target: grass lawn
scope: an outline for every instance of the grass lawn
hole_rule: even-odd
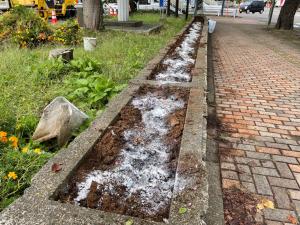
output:
[[[90,103],[85,100],[82,86],[86,77],[86,72],[69,73],[69,67],[65,69],[62,62],[48,60],[48,51],[59,46],[47,45],[32,49],[19,49],[17,45],[8,42],[0,45],[0,88],[1,92],[0,109],[0,147],[0,211],[22,194],[25,188],[29,186],[31,178],[39,169],[54,153],[49,153],[45,146],[32,142],[30,138],[37,124],[43,109],[51,100],[60,95],[65,96],[70,99],[93,119],[105,106],[97,105],[97,101]],[[116,86],[127,83],[129,79],[133,78],[144,66],[186,23],[183,19],[170,17],[163,21],[164,27],[159,34],[151,35],[144,35],[114,31],[106,31],[98,33],[89,33],[89,35],[97,37],[98,44],[96,50],[92,52],[85,52],[81,44],[74,48],[74,57],[77,61],[75,67],[81,67],[86,70],[102,77],[99,82],[110,89],[111,85]],[[142,20],[146,23],[158,23],[161,15],[152,13],[137,13],[130,19]],[[73,81],[78,84],[70,85]],[[91,83],[95,81],[86,79]],[[14,144],[18,146],[15,149]]]

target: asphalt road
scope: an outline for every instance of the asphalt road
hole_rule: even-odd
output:
[[[268,20],[269,10],[270,9],[266,8],[265,9],[264,13],[260,14],[260,13],[251,14],[253,13],[246,14],[245,12],[241,13],[239,13],[239,16],[244,17],[242,18],[253,19],[258,21],[261,23],[266,24]],[[296,28],[300,29],[300,12],[299,9],[295,16],[294,24],[295,28]],[[276,23],[280,12],[280,8],[275,8],[273,13],[272,22],[273,23],[275,24]]]

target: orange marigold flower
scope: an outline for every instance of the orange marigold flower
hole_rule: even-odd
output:
[[[5,143],[7,143],[8,139],[7,138],[7,132],[1,131],[0,132],[0,142]]]
[[[15,148],[19,147],[18,146],[18,138],[14,136],[12,136],[9,138],[9,142],[10,141],[12,146]]]
[[[0,137],[7,137],[7,132],[1,131],[0,132]]]
[[[5,143],[7,143],[8,140],[7,137],[3,136],[4,137],[0,137],[0,142]]]

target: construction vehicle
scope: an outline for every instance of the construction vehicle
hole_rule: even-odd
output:
[[[10,8],[18,5],[22,5],[28,7],[33,7],[37,9],[39,14],[46,19],[51,16],[53,10],[55,11],[57,16],[61,16],[68,17],[74,16],[76,11],[75,6],[77,2],[76,0],[0,0],[0,10],[4,11],[9,9]]]

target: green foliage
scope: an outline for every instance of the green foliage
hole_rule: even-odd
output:
[[[187,212],[187,208],[183,207],[179,208],[179,212],[178,210],[179,214],[185,214]]]
[[[30,186],[32,176],[37,172],[52,155],[51,153],[44,152],[38,148],[35,148],[34,145],[29,145],[23,148],[23,152],[18,148],[13,148],[7,143],[0,143],[0,211],[4,209],[8,205],[21,195],[26,188]]]
[[[83,73],[80,72],[73,74],[72,79],[68,80],[68,84],[69,84],[72,90],[68,96],[69,99],[79,105],[83,104],[91,109],[95,109],[98,110],[104,107],[112,97],[123,89],[126,85],[117,85],[110,79],[98,73],[89,73],[85,72]]]
[[[31,9],[21,6],[17,6],[10,11],[4,14],[0,22],[0,27],[2,27],[0,30],[0,40],[8,37],[12,37],[15,42],[19,44],[20,47],[34,47],[38,45],[47,41],[52,32],[47,23],[38,15]]]
[[[75,20],[69,20],[56,26],[52,27],[43,19],[32,9],[22,6],[16,6],[11,11],[4,13],[0,20],[0,41],[2,41],[12,37],[15,42],[22,48],[28,47],[31,48],[36,46],[54,41],[54,42],[59,43],[66,45],[75,45],[80,43],[81,37],[81,30],[78,24]]]
[[[54,30],[53,38],[56,42],[67,45],[75,45],[80,43],[81,37],[81,31],[78,22],[75,20],[68,20],[55,29]]]
[[[72,60],[68,66],[68,72],[71,74],[65,80],[67,95],[68,99],[75,103],[77,105],[82,108],[87,108],[91,111],[95,112],[101,109],[108,103],[109,99],[122,90],[126,86],[118,84],[108,77],[104,75],[104,71],[106,70],[106,66],[95,60],[88,58],[83,59]]]

